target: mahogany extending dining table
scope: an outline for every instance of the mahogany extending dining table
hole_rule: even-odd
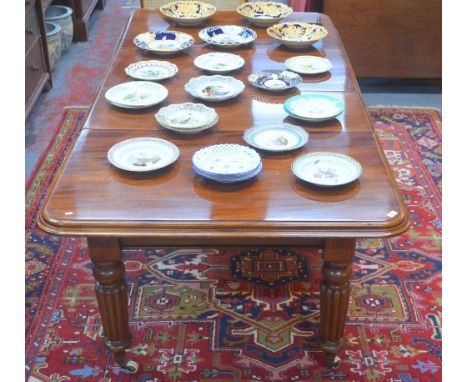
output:
[[[190,78],[204,74],[192,64],[195,56],[217,50],[198,38],[199,27],[178,27],[161,17],[157,10],[135,10],[129,20],[83,128],[55,178],[37,223],[43,230],[56,235],[86,236],[96,284],[95,289],[103,327],[105,343],[121,366],[129,366],[124,350],[133,342],[129,327],[124,264],[120,253],[124,247],[251,246],[257,247],[304,246],[321,247],[323,257],[320,296],[320,339],[327,366],[332,367],[337,353],[343,345],[343,335],[350,289],[351,267],[357,238],[386,237],[403,233],[409,226],[408,216],[368,117],[355,76],[338,34],[328,16],[316,13],[293,13],[285,21],[321,22],[329,32],[328,36],[305,51],[289,51],[268,36],[265,29],[252,27],[259,36],[252,44],[233,50],[245,59],[245,66],[231,75],[247,84],[244,92],[237,98],[212,105],[219,115],[219,121],[214,128],[193,136],[181,136],[160,127],[154,117],[159,108],[173,103],[196,102],[183,88]],[[288,155],[262,155],[263,171],[255,179],[237,184],[220,184],[200,178],[192,171],[191,158],[195,151],[205,146],[221,143],[242,143],[243,131],[249,127],[288,122],[304,127],[311,136],[306,146]],[[104,94],[110,87],[129,80],[123,69],[132,62],[156,58],[134,46],[133,38],[142,31],[168,29],[190,33],[196,41],[191,48],[173,57],[163,58],[177,65],[180,70],[176,76],[163,82],[170,92],[168,98],[157,106],[138,111],[115,108],[106,102]],[[168,168],[144,175],[122,172],[107,162],[107,152],[115,143],[142,135],[170,140],[180,148],[180,159]],[[318,188],[295,178],[290,169],[295,158],[305,152],[332,151],[349,155],[361,163],[364,172],[358,180],[346,186],[335,188]],[[327,73],[304,77],[298,88],[280,93],[268,93],[248,85],[247,77],[251,72],[269,69],[283,69],[286,58],[306,54],[329,58],[334,67]],[[315,123],[293,120],[283,109],[283,102],[291,96],[312,92],[332,95],[344,101],[346,110],[332,121]],[[248,25],[236,12],[217,12],[205,25],[237,24]]]

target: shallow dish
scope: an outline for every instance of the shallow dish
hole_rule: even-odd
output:
[[[309,47],[314,43],[322,39],[328,35],[328,31],[323,26],[319,25],[301,22],[286,22],[271,26],[267,30],[268,35],[289,48],[294,49],[303,49]]]
[[[343,112],[344,108],[344,104],[343,101],[331,96],[319,94],[305,94],[288,98],[284,104],[284,108],[287,113],[293,117],[301,120],[318,122],[334,118]]]
[[[305,181],[319,186],[328,187],[345,185],[354,181],[362,175],[362,168],[359,162],[348,156],[340,153],[328,152],[315,152],[303,155],[296,159],[293,163],[291,168],[293,173],[299,178]]]
[[[328,59],[315,56],[295,56],[297,57],[292,57],[286,60],[284,64],[290,70],[302,74],[310,74],[310,75],[323,73],[329,71],[332,67],[332,63]]]
[[[222,26],[215,26],[204,28],[199,32],[199,36],[203,41],[216,46],[224,48],[234,48],[251,43],[253,41],[257,38],[256,32],[249,28],[236,25],[224,25]]]
[[[182,104],[174,104],[161,108],[155,116],[157,121],[164,127],[171,130],[183,133],[197,133],[213,126],[218,122],[218,116],[215,110],[202,104],[188,103],[184,103]]]
[[[178,67],[174,64],[167,61],[150,60],[146,61],[142,61],[131,64],[127,67],[125,69],[126,74],[131,77],[139,80],[156,81],[165,79],[170,78],[174,76],[178,73]]]
[[[245,60],[241,56],[234,54],[230,53],[218,52],[211,52],[199,56],[195,58],[194,62],[195,66],[200,69],[212,72],[219,73],[225,73],[236,70],[240,68],[245,64]]]
[[[193,78],[187,83],[185,85],[185,90],[193,96],[207,101],[216,102],[220,102],[237,96],[242,93],[245,87],[244,83],[241,81],[229,76],[215,75],[210,76],[201,76]]]
[[[198,167],[192,166],[195,173],[207,179],[213,180],[222,183],[235,183],[251,179],[259,174],[262,170],[262,163],[260,162],[259,166],[249,173],[238,176],[233,176],[229,177],[214,175],[204,172],[197,168]]]
[[[282,19],[288,16],[293,12],[292,8],[284,4],[269,1],[267,2],[260,1],[262,2],[246,3],[241,5],[237,8],[237,12],[241,15],[246,18],[255,25],[264,27],[272,25],[276,23]]]
[[[146,81],[129,81],[115,86],[107,90],[105,97],[108,102],[119,107],[133,109],[137,109],[149,107],[157,104],[163,101],[168,95],[168,90],[164,86],[157,83]]]
[[[201,24],[216,12],[216,7],[213,5],[197,1],[175,1],[160,7],[160,12],[178,24],[185,26],[193,26]]]
[[[110,163],[116,167],[122,170],[134,172],[147,172],[157,170],[167,166],[171,164],[177,160],[180,154],[179,149],[172,143],[162,139],[150,137],[141,137],[123,141],[116,144],[109,150],[107,156]]]
[[[202,172],[212,176],[231,177],[237,178],[242,177],[255,171],[261,163],[261,159],[258,153],[254,150],[246,146],[235,144],[217,144],[200,149],[192,156],[192,162],[195,167]]]
[[[179,52],[193,45],[194,41],[193,37],[187,33],[163,30],[165,31],[150,31],[139,34],[134,39],[134,44],[138,47],[147,51],[161,55],[171,55]]]
[[[296,73],[290,71],[282,70],[268,70],[260,72],[250,74],[248,77],[249,82],[254,86],[261,89],[269,91],[277,92],[286,90],[294,87],[301,83],[302,79],[300,75]]]
[[[262,150],[276,152],[281,152],[294,150],[304,146],[309,141],[309,135],[302,127],[284,123],[285,124],[269,125],[251,128],[245,131],[243,137],[246,142],[252,146]]]

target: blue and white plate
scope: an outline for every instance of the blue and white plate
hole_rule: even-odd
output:
[[[216,46],[224,48],[233,48],[248,44],[255,40],[257,36],[256,32],[252,29],[236,25],[224,25],[222,26],[215,26],[204,28],[199,32],[199,36],[203,41]]]
[[[164,31],[150,31],[139,34],[134,39],[134,44],[138,47],[147,51],[161,55],[171,55],[183,50],[193,45],[194,41],[193,37],[186,33],[174,31],[162,30]]]
[[[254,86],[263,90],[275,92],[280,92],[292,88],[296,86],[302,82],[302,77],[298,74],[291,71],[283,70],[266,70],[264,71],[250,74],[248,77],[249,82]]]
[[[336,117],[344,111],[344,102],[334,97],[320,94],[304,94],[302,95],[294,96],[288,99],[284,104],[285,111],[290,115],[295,118],[306,121],[317,122],[332,119]]]
[[[192,156],[192,163],[194,171],[203,177],[227,183],[235,182],[245,180],[257,175],[261,171],[262,165],[260,156],[256,151],[246,146],[235,144],[219,144],[206,147],[199,150]]]
[[[244,132],[244,140],[253,147],[266,151],[279,152],[289,151],[297,149],[305,145],[309,139],[309,135],[302,127],[285,123],[286,124],[270,125],[250,128]]]

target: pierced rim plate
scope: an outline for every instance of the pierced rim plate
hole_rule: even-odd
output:
[[[134,172],[147,172],[157,170],[170,165],[178,159],[180,152],[177,146],[170,142],[162,139],[150,137],[141,137],[123,141],[112,146],[108,152],[108,161],[114,166],[122,170]]]
[[[170,78],[174,76],[178,73],[178,67],[174,64],[167,61],[151,60],[146,61],[142,61],[131,64],[125,68],[126,74],[131,77],[139,80],[156,81],[165,79]]]
[[[318,74],[323,73],[329,71],[332,67],[332,63],[328,59],[320,57],[314,56],[295,56],[297,57],[292,57],[286,60],[284,64],[290,70],[302,74]]]
[[[200,69],[212,72],[219,73],[225,73],[239,69],[244,66],[245,60],[241,56],[234,54],[230,53],[216,52],[211,52],[199,56],[195,58],[194,62],[195,66]]]
[[[285,123],[286,124],[270,125],[250,128],[244,132],[243,138],[247,143],[256,148],[267,151],[276,152],[284,152],[294,150],[304,146],[309,141],[309,135],[302,127]]]
[[[290,71],[284,70],[266,70],[264,71],[250,74],[248,77],[249,82],[254,86],[261,89],[274,92],[278,92],[293,88],[302,82],[302,77],[298,74]]]
[[[256,39],[257,35],[255,31],[249,28],[236,25],[223,25],[221,26],[213,26],[202,29],[199,33],[199,37],[204,41],[215,46],[227,48],[233,48],[250,43]]]
[[[293,163],[291,168],[294,175],[306,182],[320,186],[327,187],[339,186],[351,183],[360,177],[362,173],[362,167],[359,162],[349,156],[340,153],[330,152],[313,152],[298,157]]]
[[[254,171],[260,165],[261,161],[259,154],[254,150],[246,146],[235,144],[219,144],[206,147],[199,150],[193,155],[192,162],[195,167],[203,172],[213,176],[227,176],[240,177]]]
[[[105,97],[108,102],[119,107],[133,109],[146,108],[160,103],[168,96],[168,92],[167,88],[160,84],[147,81],[129,81],[115,86],[107,90],[105,94]]]
[[[134,39],[134,44],[141,49],[154,53],[162,55],[171,55],[183,50],[193,45],[194,41],[193,37],[186,33],[174,31],[162,30],[160,31],[148,31],[137,35]]]
[[[301,120],[318,122],[334,118],[343,112],[344,108],[344,104],[343,101],[331,96],[319,94],[304,94],[302,95],[294,96],[286,100],[284,104],[284,108],[287,113],[293,117]]]
[[[157,121],[164,127],[170,130],[185,133],[196,133],[214,126],[218,120],[218,116],[215,110],[202,104],[188,103],[184,103],[182,104],[174,104],[161,108],[155,116]]]
[[[185,84],[185,90],[194,97],[213,102],[220,102],[237,96],[243,92],[245,88],[245,86],[243,82],[230,76],[214,75],[209,76],[201,76],[190,79],[190,81]]]

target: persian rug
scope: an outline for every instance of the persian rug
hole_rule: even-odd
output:
[[[386,155],[411,216],[412,226],[404,235],[384,240],[359,240],[356,252],[351,296],[345,333],[346,343],[340,354],[341,366],[332,370],[325,369],[318,345],[320,254],[314,249],[292,248],[274,249],[164,248],[124,251],[129,289],[130,325],[135,338],[128,353],[141,367],[135,375],[119,367],[103,346],[101,325],[93,289],[93,279],[85,239],[50,236],[38,229],[35,224],[37,214],[53,177],[79,130],[86,110],[73,108],[66,110],[56,137],[27,183],[26,198],[26,304],[26,380],[30,382],[48,381],[145,382],[225,382],[233,381],[363,382],[433,382],[441,380],[441,163],[441,116],[436,110],[391,108],[369,109],[376,133]],[[288,273],[262,271],[271,259],[282,262]],[[246,264],[257,263],[258,272],[250,272]]]

